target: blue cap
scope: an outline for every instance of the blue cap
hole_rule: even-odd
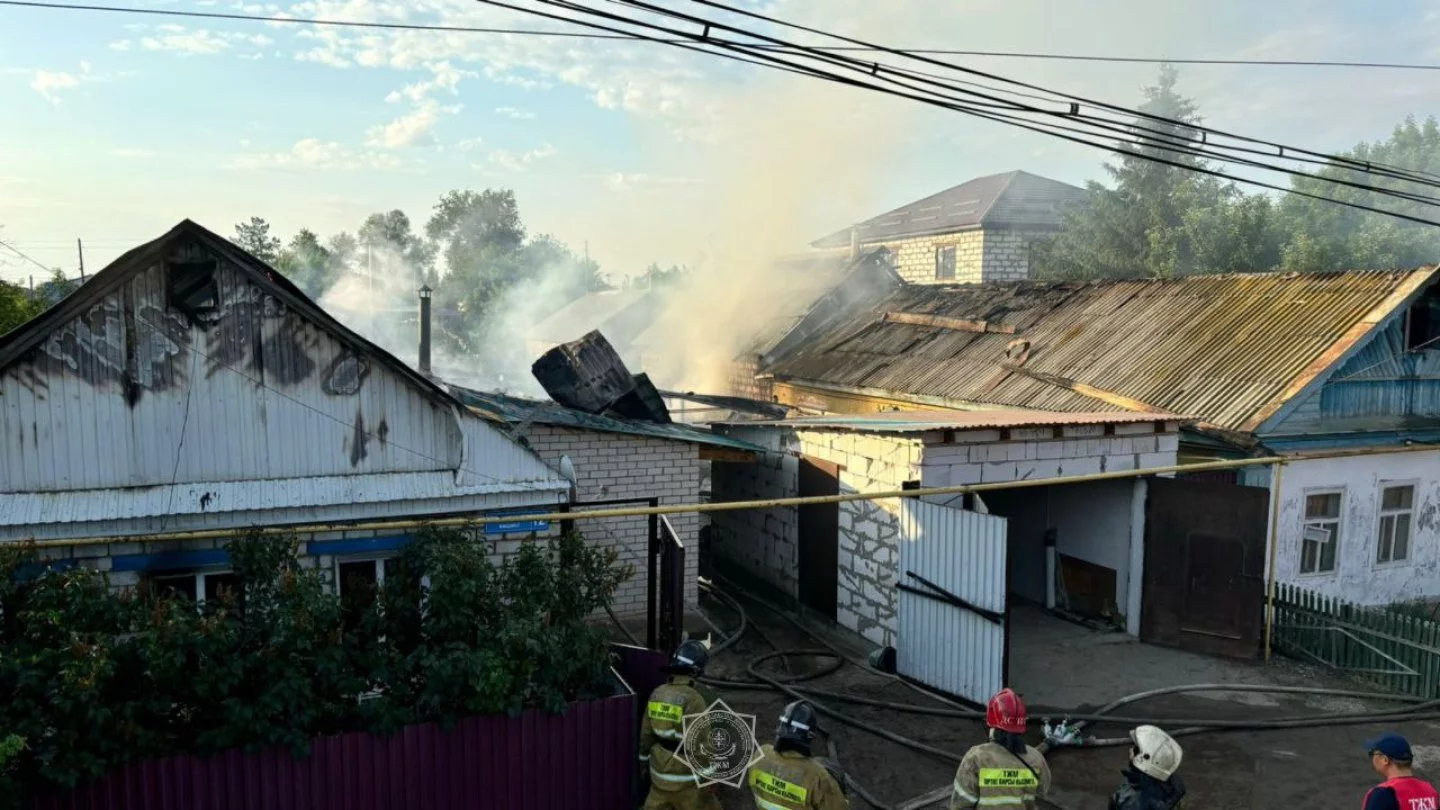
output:
[[[1413,760],[1413,755],[1409,742],[1402,736],[1395,733],[1388,733],[1366,743],[1366,749],[1368,753],[1380,753],[1392,760],[1400,762],[1409,762]]]

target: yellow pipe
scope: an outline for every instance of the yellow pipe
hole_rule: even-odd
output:
[[[527,521],[570,521],[690,513],[707,513],[899,498],[916,498],[1122,479],[1165,474],[1235,469],[1266,464],[1284,464],[1287,460],[1277,457],[1263,457],[1090,474],[1078,476],[862,493],[706,503],[677,504],[654,507],[632,507],[584,511],[517,515],[513,513],[506,515],[340,524],[318,524],[248,529],[204,530],[135,536],[112,536],[35,541],[37,547],[85,545],[121,542],[211,539],[232,538],[238,534],[285,535],[301,532],[385,530],[425,527],[471,527],[516,521],[520,516]]]
[[[1274,621],[1274,603],[1277,586],[1275,574],[1278,544],[1278,525],[1281,506],[1283,466],[1279,464],[1274,464],[1271,483],[1272,503],[1269,539],[1270,550],[1268,567],[1267,602],[1265,632],[1264,659],[1267,663],[1272,659],[1272,637]]]

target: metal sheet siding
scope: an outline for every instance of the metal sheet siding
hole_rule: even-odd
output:
[[[81,316],[58,328],[30,355],[8,368],[0,379],[0,492],[41,491],[150,486],[177,483],[452,469],[459,464],[460,438],[455,416],[447,407],[371,358],[354,351],[282,303],[223,260],[215,274],[219,303],[209,322],[194,322],[167,305],[165,273],[159,264],[132,277]],[[192,244],[181,258],[197,258]]]
[[[449,731],[436,724],[411,725],[388,737],[357,733],[315,739],[309,756],[295,759],[287,750],[232,751],[207,759],[185,756],[131,764],[103,779],[64,795],[29,800],[30,810],[220,810],[342,808],[346,810],[491,810],[499,807],[538,810],[622,810],[633,806],[632,778],[638,730],[634,694],[570,704],[564,715],[554,716],[530,710],[515,718],[491,716],[460,719]]]
[[[907,499],[901,506],[899,581],[920,585],[905,573],[912,571],[965,600],[989,611],[1006,612],[1006,519]],[[899,594],[899,629],[897,645],[897,668],[901,674],[960,697],[982,703],[1003,687],[1007,629],[967,610],[902,590]]]
[[[1352,272],[1301,276],[1274,274],[1198,276],[1181,279],[1059,283],[1030,282],[952,287],[909,286],[877,305],[868,318],[824,329],[803,347],[764,370],[781,379],[1053,411],[1114,411],[1119,407],[1001,368],[1012,340],[1028,341],[1031,348],[1023,369],[1072,380],[1138,400],[1156,409],[1198,417],[1234,430],[1279,397],[1316,362],[1335,349],[1374,309],[1407,285],[1430,279],[1433,268],[1414,271]],[[1015,334],[975,333],[883,320],[887,310],[983,321],[1015,328]]]

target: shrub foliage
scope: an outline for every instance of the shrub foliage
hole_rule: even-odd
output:
[[[66,788],[101,775],[127,761],[182,753],[206,755],[237,747],[287,746],[302,755],[316,735],[362,730],[384,733],[407,724],[537,708],[560,713],[568,702],[610,694],[606,665],[606,633],[587,619],[605,605],[631,571],[617,564],[614,552],[594,548],[573,532],[549,541],[530,541],[497,565],[485,544],[458,530],[426,530],[405,549],[381,588],[349,589],[344,600],[327,589],[319,571],[301,564],[295,540],[253,536],[229,544],[236,586],[198,608],[187,599],[139,590],[112,590],[104,574],[86,569],[45,570],[31,547],[0,548],[0,792],[12,797],[39,789]]]

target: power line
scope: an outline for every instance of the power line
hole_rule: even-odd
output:
[[[891,79],[882,80],[911,88],[908,93],[787,61],[772,53],[747,51],[746,44],[712,37],[711,28],[757,38],[767,43],[785,45],[784,51],[855,70],[869,77],[879,76],[880,65],[873,63],[855,63],[847,58],[809,52],[803,47],[710,20],[692,17],[632,0],[611,0],[626,5],[645,7],[666,16],[684,19],[704,29],[703,33],[691,33],[601,11],[561,0],[540,0],[545,4],[663,33],[684,37],[692,44],[686,48],[729,57],[713,48],[737,50],[767,62],[829,81],[885,93],[1000,122],[1120,154],[1272,190],[1284,192],[1427,225],[1440,225],[1437,221],[1250,179],[1237,177],[1205,167],[1185,163],[1160,155],[1135,152],[1116,144],[1096,141],[1063,134],[1068,127],[1009,116],[940,98]],[[1195,148],[1179,148],[1173,142],[1132,141],[1125,145],[1147,147],[1170,153],[1209,157],[1268,170],[1295,173],[1287,168],[1240,159]],[[479,0],[485,4],[612,33],[628,33],[623,29],[492,0]],[[1014,111],[1055,115],[1053,112],[995,97],[981,95]],[[1360,185],[1363,190],[1400,197],[1422,203],[1432,199],[1376,187]],[[1305,178],[1354,186],[1359,184],[1298,172]],[[1180,127],[1191,128],[1187,122],[1167,121]],[[1423,185],[1436,185],[1427,181],[1415,180]],[[646,37],[653,41],[662,41],[655,37]]]
[[[315,18],[277,17],[237,13],[188,11],[86,4],[82,5],[22,0],[0,0],[0,6],[204,19],[393,30],[528,36],[559,38],[639,41],[643,39],[628,35],[451,25],[371,22]],[[907,54],[1109,63],[1276,67],[1300,67],[1440,71],[1440,64],[1282,59],[1245,59],[1119,56],[1061,53],[948,49],[942,48],[906,48],[901,50]],[[879,48],[857,45],[843,46],[815,46],[817,50],[836,52],[876,52]],[[664,44],[676,44],[685,40],[669,40]],[[776,46],[754,46],[770,50]]]
[[[33,264],[48,273],[54,272],[54,268],[46,266],[28,255],[4,240],[0,240],[0,245],[6,248],[20,257]]]

